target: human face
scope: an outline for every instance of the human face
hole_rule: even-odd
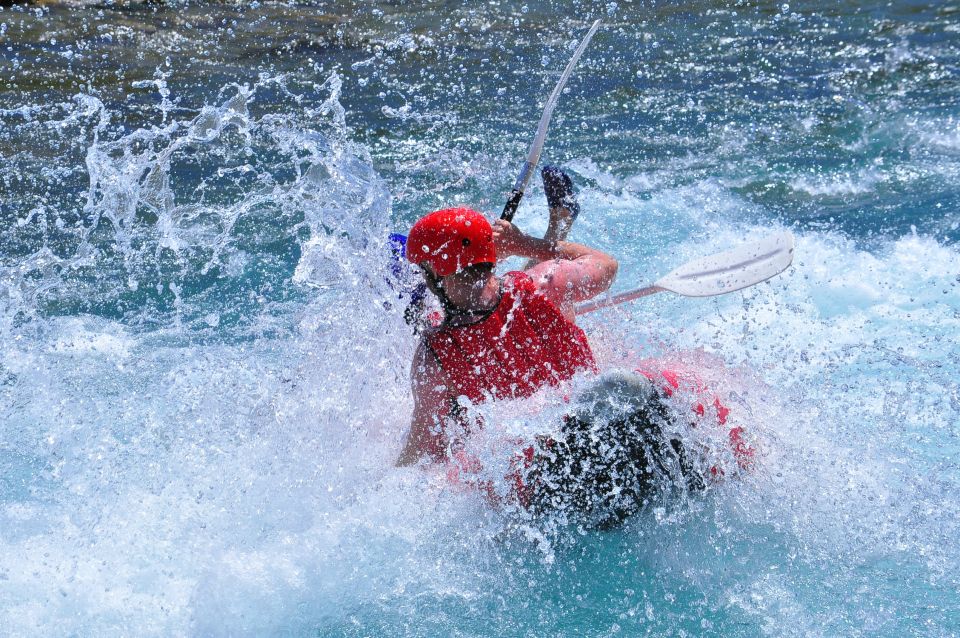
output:
[[[496,301],[497,292],[496,279],[491,268],[483,268],[469,267],[443,278],[437,278],[428,265],[424,264],[424,268],[438,284],[449,301],[456,307],[466,311],[481,311],[487,309],[492,301]]]

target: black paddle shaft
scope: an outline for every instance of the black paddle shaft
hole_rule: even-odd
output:
[[[522,190],[516,189],[512,190],[501,215],[500,219],[511,222],[516,212],[520,202],[524,194]]]

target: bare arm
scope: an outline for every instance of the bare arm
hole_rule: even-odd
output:
[[[548,227],[542,239],[554,243],[565,240],[571,228],[574,221],[574,216],[568,207],[557,206],[550,209]],[[540,261],[531,258],[524,267],[524,270],[529,270]]]
[[[564,241],[554,242],[547,239],[538,239],[525,234],[511,223],[500,220],[494,225],[494,237],[499,257],[504,258],[515,255],[531,258],[540,262],[527,271],[541,292],[557,305],[568,318],[574,318],[574,303],[589,299],[609,289],[617,275],[618,263],[613,257],[601,251],[579,244]]]
[[[440,428],[442,419],[446,417],[451,401],[444,374],[435,357],[422,340],[415,353],[411,368],[411,381],[414,403],[411,425],[403,448],[396,464],[402,466],[414,464],[427,454],[436,457],[446,447],[446,437]]]

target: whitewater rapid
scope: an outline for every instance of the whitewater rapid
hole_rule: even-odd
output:
[[[292,276],[310,291],[294,311],[263,315],[230,340],[209,339],[213,309],[171,305],[178,317],[161,330],[142,330],[95,316],[49,317],[18,325],[8,296],[4,345],[4,499],[0,514],[0,578],[4,626],[12,635],[113,633],[131,625],[153,634],[250,635],[280,631],[348,633],[353,618],[393,627],[436,605],[437,623],[479,609],[500,610],[489,618],[480,613],[472,632],[512,626],[516,596],[503,595],[529,582],[578,579],[570,564],[601,572],[613,551],[617,571],[633,572],[633,589],[671,575],[713,609],[800,634],[818,631],[809,609],[835,606],[829,590],[858,591],[865,604],[885,604],[875,581],[906,571],[948,609],[957,562],[956,458],[958,285],[960,253],[919,233],[864,249],[834,232],[797,231],[797,261],[785,275],[741,293],[704,301],[662,296],[587,316],[583,322],[601,357],[668,356],[691,361],[732,405],[761,451],[758,470],[674,511],[649,512],[608,537],[573,544],[529,529],[518,536],[478,494],[452,489],[436,474],[392,467],[410,414],[407,367],[413,344],[384,279],[386,253],[377,236],[388,229],[389,199],[361,147],[323,139],[316,147],[313,168],[281,190],[303,209],[303,224],[312,228]],[[733,213],[745,202],[709,181],[641,200],[615,185],[581,190],[585,214],[573,236],[593,237],[622,259],[621,287],[645,281],[685,260],[766,233],[771,226],[737,222]],[[162,166],[205,125],[205,145],[229,131],[208,126],[240,113],[231,99],[216,111],[176,125],[172,140],[145,165]],[[212,235],[175,207],[168,211],[167,238],[147,227],[156,246],[194,235],[197,249]],[[622,612],[637,622],[674,626],[684,620],[666,599]],[[222,217],[240,219],[258,194],[242,193]],[[93,147],[87,159],[108,162],[109,150]],[[313,131],[298,133],[300,145],[320,139]],[[341,209],[345,196],[358,205],[350,216]],[[240,118],[229,126],[273,126]],[[113,181],[108,186],[121,193],[131,182]],[[538,427],[552,427],[552,409]]]
[[[583,25],[563,7],[533,2],[416,13],[411,7],[346,7],[355,15],[331,17],[316,7],[40,8],[0,11],[0,65],[14,88],[0,91],[0,502],[0,634],[14,636],[451,635],[738,635],[954,635],[960,632],[960,346],[960,284],[956,12],[945,6],[820,7],[813,2],[760,7],[598,5],[587,11],[610,20],[563,97],[543,158],[572,172],[583,210],[570,237],[609,251],[621,261],[614,293],[648,283],[685,261],[784,229],[797,237],[794,266],[769,282],[721,298],[689,299],[663,294],[585,316],[581,322],[603,366],[653,357],[693,366],[729,406],[757,449],[756,468],[678,502],[657,503],[610,532],[538,524],[447,481],[442,471],[393,467],[412,412],[408,366],[415,344],[390,283],[387,238],[433,207],[463,203],[495,217],[525,150],[542,86],[550,86]],[[555,429],[564,407],[544,397],[522,407],[484,407],[494,438]],[[534,182],[515,219],[527,232],[542,233],[546,224],[543,190]],[[506,461],[481,440],[491,468]]]

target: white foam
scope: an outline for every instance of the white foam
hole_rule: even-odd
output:
[[[58,322],[58,335],[52,344],[50,349],[55,352],[73,354],[96,354],[123,359],[129,357],[130,353],[136,342],[121,326],[93,318],[71,318]]]
[[[165,208],[163,180],[149,183],[164,214],[167,247],[216,245],[226,252],[190,264],[218,262],[226,276],[241,276],[247,257],[230,249],[228,227],[257,204],[278,199],[302,216],[307,235],[294,279],[317,295],[278,319],[266,316],[245,334],[209,344],[171,322],[153,332],[93,318],[50,318],[37,314],[30,288],[11,288],[3,348],[1,464],[4,495],[0,516],[0,628],[13,635],[144,633],[158,635],[243,635],[331,633],[375,617],[382,625],[425,622],[423,608],[435,605],[438,634],[452,621],[517,609],[531,589],[586,582],[622,577],[696,596],[712,609],[741,610],[771,633],[819,631],[811,616],[830,606],[806,593],[804,578],[841,592],[859,591],[878,557],[908,567],[921,562],[925,583],[946,582],[959,566],[955,425],[960,411],[956,335],[960,327],[957,248],[920,235],[887,240],[869,249],[832,233],[799,232],[795,267],[771,282],[724,298],[695,300],[660,295],[583,320],[604,363],[665,354],[696,368],[711,388],[723,395],[759,450],[757,471],[713,486],[705,497],[640,516],[623,531],[598,540],[580,529],[569,532],[574,556],[536,526],[513,527],[477,493],[452,487],[442,473],[392,467],[411,413],[408,372],[414,341],[396,311],[386,311],[385,259],[375,246],[389,224],[390,202],[365,150],[345,142],[346,130],[335,126],[331,137],[304,131],[289,117],[262,123],[275,143],[305,150],[311,165],[289,187],[250,192],[223,209]],[[622,178],[587,158],[573,165],[600,186],[580,191],[585,211],[574,233],[622,257],[621,286],[641,285],[689,259],[770,231],[750,221],[764,213],[713,179],[675,188],[654,174]],[[493,479],[508,464],[503,436],[550,431],[564,415],[565,403],[544,394],[523,405],[491,407],[491,440],[477,439]],[[217,117],[192,120],[191,141],[211,140],[226,122],[258,130],[237,101],[215,107]],[[796,186],[815,196],[856,194],[874,188],[869,174]],[[120,229],[126,222],[121,169],[96,153]],[[654,627],[656,599],[643,590],[644,604],[629,601]],[[33,311],[31,329],[17,329],[16,310]],[[326,112],[342,119],[334,81]],[[481,629],[516,630],[509,615]],[[595,574],[569,571],[588,567],[591,552],[600,553]],[[673,631],[677,615],[664,614],[657,629]],[[220,321],[212,308],[200,314],[207,329]],[[129,255],[153,265],[150,251]],[[464,165],[450,160],[445,169],[454,174]],[[187,287],[172,281],[186,305]],[[259,336],[279,325],[277,339]]]
[[[861,194],[873,191],[878,183],[884,179],[880,172],[873,170],[865,170],[853,175],[838,175],[807,177],[797,177],[789,180],[789,188],[817,197],[825,196],[830,197],[838,197]]]
[[[960,121],[953,118],[938,120],[931,121],[919,135],[920,139],[923,144],[938,150],[953,152],[960,151]]]

